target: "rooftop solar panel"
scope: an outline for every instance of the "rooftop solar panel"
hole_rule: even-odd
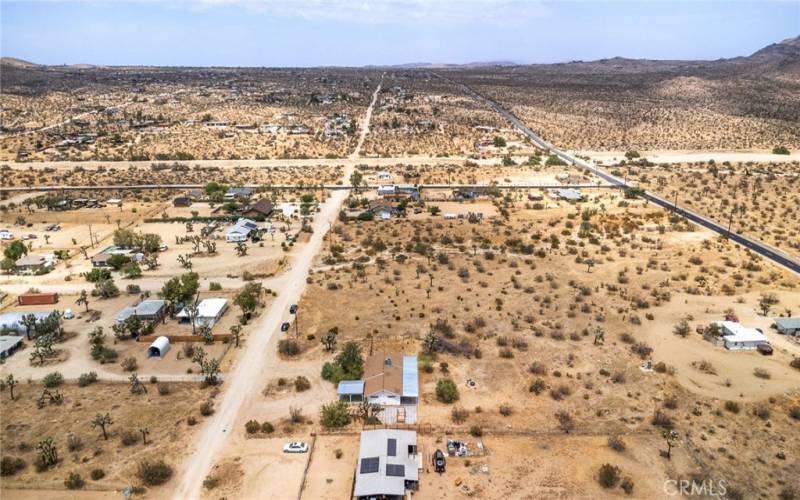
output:
[[[387,464],[386,469],[386,475],[393,477],[405,477],[404,464]]]
[[[370,473],[374,473],[378,472],[379,468],[379,457],[371,457],[369,458],[361,458],[360,472],[361,474]]]

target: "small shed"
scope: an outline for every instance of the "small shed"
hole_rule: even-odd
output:
[[[778,332],[782,334],[794,336],[800,336],[800,317],[785,317],[781,318],[775,318],[775,325]]]
[[[360,402],[363,400],[364,386],[364,382],[360,380],[344,380],[339,382],[337,392],[339,400],[347,403]]]
[[[163,358],[170,349],[170,342],[168,337],[164,336],[158,336],[155,340],[148,348],[147,352],[148,354],[148,358],[156,357]]]

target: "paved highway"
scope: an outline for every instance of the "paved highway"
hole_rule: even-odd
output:
[[[786,254],[772,247],[761,242],[728,230],[726,226],[701,215],[684,207],[678,206],[664,198],[649,192],[643,191],[642,197],[668,210],[672,210],[692,222],[725,236],[758,254],[800,275],[800,262]],[[597,176],[612,185],[624,188],[629,187],[626,181],[610,174],[592,163],[575,157],[557,148],[533,132],[520,120],[496,102],[481,95],[465,84],[437,75],[435,75],[462,88],[464,92],[478,100],[487,104],[520,130],[536,145],[570,164],[586,170]]]

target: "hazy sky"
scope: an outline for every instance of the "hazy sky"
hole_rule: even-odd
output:
[[[800,34],[800,1],[768,2],[621,1],[557,2],[506,0],[475,1],[471,0],[249,0],[97,1],[0,1],[0,54],[44,64],[88,63],[110,65],[293,66],[393,64],[413,62],[440,62],[461,63],[477,61],[554,62],[621,56],[639,58],[708,59],[746,55],[770,43]]]

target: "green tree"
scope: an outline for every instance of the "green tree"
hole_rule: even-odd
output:
[[[321,337],[321,341],[323,348],[327,351],[333,351],[336,347],[338,332],[338,327],[333,327]]]
[[[460,396],[456,384],[450,379],[440,379],[437,383],[435,392],[437,399],[441,402],[449,404],[458,400]]]
[[[363,374],[363,367],[364,361],[362,355],[361,349],[357,342],[353,341],[349,341],[344,344],[342,351],[335,357],[335,363],[340,366],[345,376],[348,380],[355,380],[360,379]]]
[[[323,426],[330,428],[343,427],[349,424],[351,420],[348,407],[346,403],[339,401],[321,406],[321,422]]]
[[[13,261],[17,260],[23,256],[28,254],[28,249],[24,243],[19,240],[15,240],[10,243],[4,250],[5,257]]]

